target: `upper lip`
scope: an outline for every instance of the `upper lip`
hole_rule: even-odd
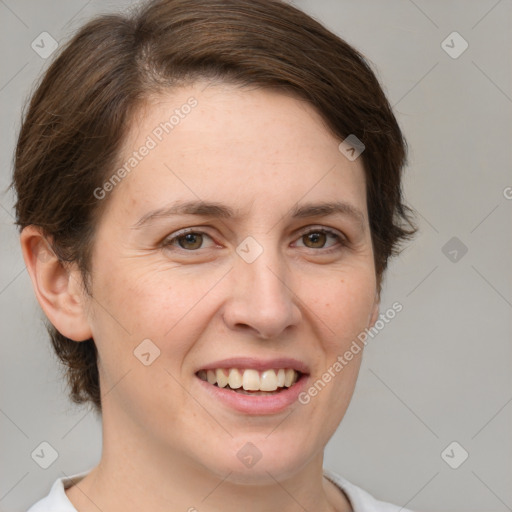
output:
[[[305,374],[309,374],[309,367],[303,362],[293,358],[285,357],[270,359],[258,359],[250,357],[235,357],[215,361],[202,366],[196,371],[205,370],[212,370],[220,368],[228,368],[251,369],[262,371],[270,369],[291,368]]]

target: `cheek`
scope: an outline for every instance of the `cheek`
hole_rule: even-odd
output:
[[[201,293],[202,287],[197,279],[193,279],[181,276],[172,268],[162,268],[134,259],[111,267],[112,271],[103,273],[103,278],[96,288],[96,297],[109,307],[108,312],[122,320],[127,330],[135,336],[147,336],[151,334],[161,336],[171,328],[190,308],[194,297]]]
[[[161,361],[170,359],[179,365],[193,342],[199,338],[216,310],[215,295],[215,284],[221,280],[225,270],[211,271],[207,273],[187,272],[166,266],[142,265],[135,261],[107,274],[102,282],[97,282],[97,318],[95,323],[99,344],[103,340],[108,340],[108,346],[103,348],[103,354],[110,360],[115,357],[117,361],[124,360],[129,366],[133,361],[133,350],[145,339],[151,340],[161,352]]]
[[[131,412],[132,417],[139,418],[142,424],[151,413],[157,423],[160,416],[156,411],[162,409],[173,411],[187,401],[187,397],[176,379],[180,379],[180,367],[195,337],[199,336],[201,327],[196,320],[193,307],[202,291],[202,287],[190,287],[190,278],[186,280],[189,286],[184,286],[185,279],[177,279],[163,273],[148,269],[129,270],[117,268],[95,283],[93,334],[99,352],[101,385],[103,390],[116,389],[105,398],[122,403],[124,409]],[[149,352],[149,364],[144,364],[144,355]],[[168,401],[163,405],[162,396]]]
[[[205,305],[211,301],[214,295],[211,291],[222,275],[212,272],[207,275],[195,273],[185,273],[166,269],[162,272],[150,270],[142,276],[126,278],[125,283],[121,288],[128,289],[132,299],[125,309],[125,314],[129,316],[133,331],[143,335],[152,335],[163,341],[168,338],[176,338],[177,332],[180,338],[186,329],[188,339],[193,336],[193,331],[200,328],[209,314],[203,310]]]
[[[323,328],[324,334],[323,338],[327,348],[333,350],[339,350],[356,338],[369,324],[369,318],[373,310],[375,300],[376,286],[375,275],[370,271],[356,271],[352,269],[346,271],[333,273],[330,278],[322,281],[321,286],[316,286],[313,293],[310,286],[305,287],[303,292],[304,300],[312,311],[314,317],[322,321],[315,323]]]

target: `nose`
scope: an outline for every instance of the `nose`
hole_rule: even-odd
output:
[[[289,269],[278,252],[266,248],[258,258],[250,264],[239,257],[236,257],[233,270],[230,272],[231,286],[229,287],[230,295],[224,306],[223,317],[225,322],[230,329],[236,331],[252,331],[252,334],[262,339],[276,339],[287,329],[300,324],[301,314],[298,304],[300,301],[293,289]]]

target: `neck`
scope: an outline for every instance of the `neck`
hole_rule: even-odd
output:
[[[230,512],[259,512],[263,510],[295,511],[299,508],[321,512],[330,512],[334,511],[351,512],[350,504],[342,492],[323,477],[323,452],[319,452],[298,470],[278,471],[273,468],[255,465],[249,472],[239,473],[237,469],[218,474],[210,468],[187,457],[178,447],[164,447],[148,440],[140,430],[126,429],[126,422],[121,430],[109,424],[109,419],[103,416],[103,450],[100,463],[80,482],[66,491],[68,497],[79,512],[106,510],[113,512],[129,510],[145,510],[153,512],[180,510],[191,512],[215,511]],[[125,442],[126,438],[132,440],[128,446]]]

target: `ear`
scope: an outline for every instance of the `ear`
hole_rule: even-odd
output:
[[[373,308],[371,314],[370,313],[369,323],[368,327],[373,327],[379,316],[380,301],[380,297],[378,293],[378,291],[375,296],[375,298]]]
[[[64,336],[75,341],[82,341],[92,337],[92,333],[87,320],[85,295],[82,289],[82,279],[79,271],[66,268],[53,251],[50,245],[39,228],[31,225],[24,228],[20,236],[20,240],[24,261],[32,282],[38,302],[52,325]]]

